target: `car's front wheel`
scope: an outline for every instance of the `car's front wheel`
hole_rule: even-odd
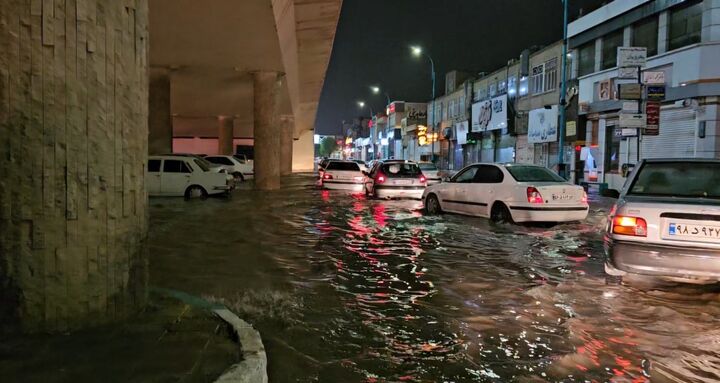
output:
[[[434,215],[442,213],[442,209],[439,200],[435,194],[430,194],[426,197],[425,202],[425,209],[427,214]]]
[[[493,205],[491,212],[491,220],[496,223],[513,223],[512,215],[506,205],[502,203],[498,202]]]
[[[206,198],[208,194],[206,190],[202,187],[198,185],[193,185],[189,187],[188,187],[185,193],[185,198],[189,199],[194,198]]]

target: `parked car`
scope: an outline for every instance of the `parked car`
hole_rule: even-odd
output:
[[[428,187],[423,196],[424,206],[427,213],[434,214],[449,212],[490,218],[494,222],[560,222],[577,221],[585,219],[588,213],[587,195],[581,186],[573,185],[547,168],[533,165],[479,163],[465,167],[448,181]]]
[[[235,187],[235,181],[233,176],[227,172],[227,170],[221,165],[212,163],[206,160],[203,156],[199,154],[185,153],[171,153],[162,155],[166,156],[175,156],[188,157],[192,158],[197,159],[207,167],[209,168],[211,172],[219,173],[223,173],[232,189]]]
[[[377,162],[370,172],[366,172],[365,189],[366,195],[378,198],[409,198],[420,199],[427,185],[427,181],[417,163],[403,160],[389,160]]]
[[[671,159],[667,160],[643,160],[635,169],[628,179],[615,206],[611,209],[605,240],[606,259],[605,266],[606,273],[611,276],[610,280],[621,281],[623,276],[634,274],[659,277],[684,282],[706,283],[720,281],[720,160]]]
[[[211,155],[203,158],[211,163],[219,165],[225,168],[226,172],[232,175],[237,182],[242,182],[246,179],[252,178],[254,175],[253,163],[241,162],[237,157],[228,155]]]
[[[327,189],[348,190],[362,192],[364,187],[364,183],[365,177],[359,165],[353,161],[331,160],[327,165],[324,171],[321,181],[321,186]]]
[[[147,191],[150,196],[183,196],[187,198],[200,197],[217,194],[227,193],[231,188],[225,173],[214,172],[202,161],[196,158],[188,156],[178,156],[169,155],[165,156],[149,156],[147,170]]]
[[[425,176],[427,180],[428,185],[431,185],[439,183],[442,181],[442,178],[439,171],[437,167],[434,163],[430,162],[419,162],[418,164],[422,172]]]
[[[354,159],[356,160],[350,160],[356,163],[360,166],[361,171],[367,171],[368,169],[367,165],[365,162],[365,161]]]

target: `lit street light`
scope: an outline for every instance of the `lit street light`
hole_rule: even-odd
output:
[[[381,88],[378,86],[371,86],[370,88],[372,92],[372,93],[377,95],[381,93]],[[386,91],[384,94],[386,96],[387,104],[388,105],[391,103],[390,98],[390,97]]]
[[[429,60],[431,65],[432,91],[432,121],[428,121],[433,133],[435,130],[435,89],[436,77],[435,66],[434,61],[430,55],[424,52],[422,48],[418,46],[411,46],[410,48],[413,55],[419,57],[424,54]],[[433,140],[432,147],[432,157],[434,163],[435,161],[435,144]]]
[[[360,108],[364,108],[365,104],[365,102],[363,101],[358,101],[358,103],[357,103]]]

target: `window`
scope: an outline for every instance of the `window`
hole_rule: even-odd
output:
[[[617,48],[623,45],[623,30],[621,29],[607,35],[603,37],[602,54],[602,64],[601,69],[608,69],[617,66]]]
[[[472,166],[463,171],[453,178],[452,182],[463,183],[472,183],[478,170],[478,166]]]
[[[466,104],[465,106],[466,101],[466,97],[464,95],[460,97],[459,102],[459,113],[460,115],[464,115],[466,112]]]
[[[544,64],[542,64],[532,68],[530,81],[531,87],[531,94],[539,94],[544,92]]]
[[[545,63],[545,77],[544,81],[545,91],[551,91],[556,89],[558,84],[558,58],[553,58]]]
[[[232,166],[234,165],[231,160],[225,157],[205,157],[206,160],[212,163],[223,165]]]
[[[567,182],[566,180],[546,168],[538,166],[516,165],[511,165],[506,168],[513,178],[518,182]]]
[[[516,91],[517,83],[517,79],[515,76],[511,76],[508,78],[507,85],[507,93],[510,98],[514,98],[516,94],[517,90]]]
[[[669,196],[678,197],[705,198],[720,199],[720,167],[717,163],[709,162],[647,162],[639,170],[637,176],[630,187],[628,194],[635,195]]]
[[[186,165],[184,161],[178,160],[164,160],[163,172],[168,173],[189,173],[191,172],[187,165]]]
[[[414,178],[420,175],[421,171],[417,164],[411,163],[406,163],[398,162],[394,163],[392,162],[390,163],[386,163],[382,165],[380,171],[390,178]]]
[[[161,160],[157,159],[149,159],[148,164],[147,171],[155,173],[160,171]]]
[[[498,82],[498,94],[501,94],[506,93],[507,89],[506,88],[506,81],[504,80]]]
[[[483,99],[487,98],[487,87],[480,85],[477,90],[476,95],[476,99],[474,100],[478,101],[485,100]]]
[[[358,164],[354,162],[331,161],[327,166],[326,170],[349,171],[360,171],[360,168]]]
[[[420,163],[419,166],[421,170],[426,171],[436,171],[438,170],[435,164],[431,163]]]
[[[450,116],[448,117],[455,117],[456,113],[456,105],[455,100],[451,100],[449,103],[449,112]]]
[[[647,47],[647,57],[657,55],[658,41],[658,17],[651,17],[635,24],[633,27],[632,46],[639,47]]]
[[[488,96],[491,97],[495,97],[497,93],[497,84],[495,81],[491,81],[493,82],[489,83],[488,90]]]
[[[578,68],[578,75],[582,76],[593,73],[595,70],[595,43],[596,42],[592,41],[582,46],[578,49],[579,53]]]
[[[616,174],[620,173],[620,144],[622,138],[620,128],[617,126],[607,126],[606,131],[606,153],[604,167],[605,173],[609,173]]]
[[[520,97],[525,96],[528,94],[528,77],[524,76],[520,78],[519,87],[519,95]]]
[[[673,9],[670,14],[669,21],[669,50],[673,50],[681,47],[700,42],[701,40],[702,16],[702,2],[698,1],[691,5]]]
[[[199,159],[194,159],[194,163],[202,170],[205,172],[210,171],[210,168],[207,161]]]
[[[473,182],[476,183],[502,183],[504,179],[504,176],[502,172],[499,168],[495,166],[485,165],[481,165],[475,175]]]

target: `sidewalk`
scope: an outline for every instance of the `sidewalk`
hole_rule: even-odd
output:
[[[240,346],[231,339],[229,326],[210,311],[189,306],[178,300],[154,293],[146,310],[135,317],[123,323],[99,327],[70,334],[52,335],[1,335],[0,344],[0,382],[180,382],[187,383],[215,381],[225,371],[240,360]]]

